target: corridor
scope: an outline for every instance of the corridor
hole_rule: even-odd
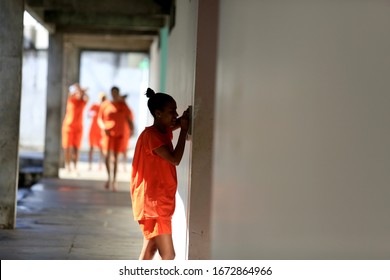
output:
[[[66,174],[64,170],[60,170],[61,179],[44,179],[32,186],[30,190],[25,189],[23,198],[19,199],[17,209],[17,222],[15,230],[0,230],[0,259],[5,260],[130,260],[137,259],[142,245],[142,235],[137,224],[132,218],[129,184],[130,163],[127,167],[126,173],[120,165],[118,192],[113,192],[104,189],[105,170],[98,170],[96,165],[92,171],[88,171],[87,162],[80,162],[79,175],[73,174]]]

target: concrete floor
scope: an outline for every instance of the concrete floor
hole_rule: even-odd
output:
[[[97,163],[90,172],[86,163],[79,163],[79,174],[68,174],[64,170],[60,170],[60,179],[43,179],[29,189],[23,190],[18,203],[17,214],[17,225],[15,230],[0,230],[0,259],[5,260],[126,260],[137,259],[141,249],[143,237],[137,223],[132,218],[131,202],[129,190],[130,164],[126,166],[127,171],[121,166],[118,176],[119,182],[118,191],[114,192],[104,189],[104,181],[106,177],[105,169],[98,170]]]

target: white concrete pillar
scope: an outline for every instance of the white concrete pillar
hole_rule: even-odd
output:
[[[44,177],[58,177],[59,173],[61,152],[62,151],[61,142],[62,109],[63,105],[63,94],[64,90],[63,81],[63,34],[59,33],[49,35],[48,71],[47,86],[47,102],[46,125],[45,141],[44,160]]]
[[[210,227],[211,207],[212,157],[214,113],[214,108],[216,73],[216,55],[218,32],[218,0],[199,0],[198,9],[198,18],[196,50],[196,60],[194,92],[194,111],[195,117],[193,123],[192,148],[191,165],[192,169],[191,176],[191,183],[188,232],[189,236],[188,249],[188,259],[210,259]]]
[[[0,119],[1,123],[0,144],[0,228],[7,229],[11,229],[15,227],[16,215],[16,199],[18,180],[18,158],[19,128],[21,97],[22,52],[23,50],[23,24],[24,0],[2,0],[0,4],[0,96],[1,100],[0,105]]]

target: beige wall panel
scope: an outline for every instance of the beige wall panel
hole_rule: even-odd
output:
[[[387,1],[291,1],[221,0],[218,63],[216,134],[214,154],[212,233],[212,258],[221,259],[388,259],[390,250],[390,221],[388,217],[390,190],[390,129],[390,83],[390,38],[388,34],[390,23],[390,7]]]

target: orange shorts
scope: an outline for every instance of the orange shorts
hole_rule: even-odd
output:
[[[159,235],[164,234],[172,234],[171,218],[155,218],[157,219],[153,219],[139,220],[138,222],[140,226],[144,236],[147,240],[149,240]]]
[[[129,141],[129,137],[123,136],[122,138],[122,142],[120,150],[121,153],[123,153],[127,151]]]
[[[62,132],[62,145],[63,149],[66,149],[71,147],[75,147],[79,149],[81,145],[82,135],[82,130],[78,130],[76,131],[67,129],[63,129]]]
[[[89,143],[90,147],[97,147],[101,148],[102,146],[102,133],[99,131],[91,131],[89,135]]]
[[[108,152],[106,151],[111,151],[115,153],[119,153],[121,150],[123,140],[123,136],[112,136],[104,135],[102,138],[102,147],[103,151]]]

